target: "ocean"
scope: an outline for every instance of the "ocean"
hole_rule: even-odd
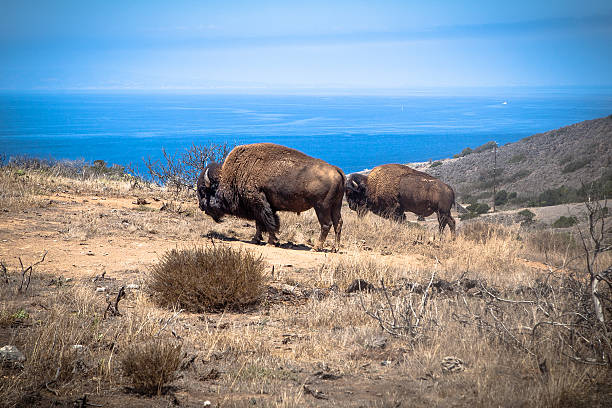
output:
[[[162,147],[171,153],[183,150],[192,144],[273,142],[294,148],[338,166],[348,173],[387,163],[403,163],[448,158],[467,147],[475,147],[492,140],[501,145],[537,133],[612,114],[612,93],[603,91],[585,92],[525,92],[480,96],[452,96],[429,94],[402,96],[213,95],[182,93],[52,92],[0,94],[0,152],[8,156],[24,155],[60,159],[104,160],[108,163],[142,165],[144,157],[160,158]]]

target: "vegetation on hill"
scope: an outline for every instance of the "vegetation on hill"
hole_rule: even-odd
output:
[[[496,201],[496,206],[544,206],[583,201],[587,199],[586,191],[596,189],[606,197],[612,197],[612,115],[603,118],[585,121],[551,131],[530,136],[517,142],[498,147],[496,161],[493,152],[494,142],[489,142],[475,149],[466,148],[452,160],[444,160],[441,165],[424,167],[423,170],[443,180],[454,188],[460,201],[466,202],[473,197],[488,198]],[[493,189],[503,193],[493,195]]]

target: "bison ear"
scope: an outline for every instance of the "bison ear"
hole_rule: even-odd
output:
[[[205,173],[204,174],[204,183],[206,187],[206,188],[210,188],[211,184],[210,180],[208,176],[208,173],[209,169],[206,169]]]

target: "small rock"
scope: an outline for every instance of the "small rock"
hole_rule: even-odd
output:
[[[77,352],[81,352],[85,351],[86,347],[84,345],[76,344],[72,346],[72,349]]]
[[[281,292],[284,294],[291,295],[295,295],[295,290],[297,286],[298,285],[292,286],[287,284],[283,284],[281,287]]]
[[[6,345],[0,349],[0,362],[5,363],[19,363],[23,362],[27,359],[16,346],[10,345]]]
[[[97,287],[96,289],[96,293],[103,293],[107,291],[107,288],[105,287]]]
[[[383,366],[387,366],[391,365],[392,361],[390,360],[383,360],[385,361],[381,361],[381,365]]]
[[[136,290],[140,288],[141,287],[137,284],[132,283],[127,285],[126,284],[126,289]]]
[[[211,406],[211,402],[209,400],[205,400],[207,401],[204,401],[203,405],[204,407]]]
[[[465,366],[464,362],[460,359],[456,357],[452,356],[444,357],[441,363],[442,371],[446,373],[460,372],[465,370]]]

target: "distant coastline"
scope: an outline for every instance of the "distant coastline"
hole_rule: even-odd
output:
[[[228,95],[121,93],[63,93],[43,92],[31,94],[0,94],[0,103],[3,107],[3,126],[0,131],[3,153],[10,156],[26,154],[31,156],[104,161],[121,165],[133,164],[141,165],[143,157],[160,158],[162,147],[171,153],[181,151],[192,144],[228,143],[241,144],[267,141],[289,146],[339,166],[348,173],[391,162],[401,163],[435,161],[450,157],[468,146],[477,146],[491,140],[501,144],[513,142],[533,134],[612,113],[612,97],[607,94],[589,95],[530,95],[511,98],[507,96],[396,96],[310,96]]]

